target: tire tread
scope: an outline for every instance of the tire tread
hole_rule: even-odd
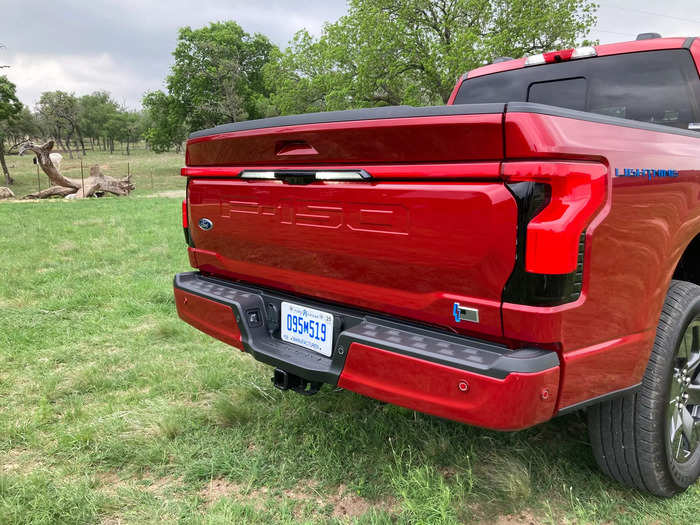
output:
[[[675,347],[674,335],[680,322],[692,303],[700,300],[700,287],[691,283],[673,280],[670,285],[661,314],[654,344],[641,385],[636,391],[589,407],[587,414],[590,440],[595,459],[603,472],[623,484],[664,497],[669,497],[685,489],[688,485],[676,483],[666,456],[664,429],[663,419],[666,391],[665,382]]]

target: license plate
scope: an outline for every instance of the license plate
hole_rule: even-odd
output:
[[[330,358],[332,351],[333,321],[333,315],[329,313],[292,303],[282,302],[281,307],[281,336],[283,340],[306,348],[319,353]]]

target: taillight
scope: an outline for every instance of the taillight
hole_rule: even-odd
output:
[[[194,247],[189,231],[188,220],[188,216],[187,201],[183,199],[182,204],[182,221],[184,234],[186,242],[189,246]]]
[[[518,242],[515,268],[504,291],[504,301],[524,304],[553,305],[576,300],[581,290],[582,282],[585,229],[605,201],[606,193],[607,168],[603,164],[578,162],[514,162],[503,164],[503,175],[518,204],[519,213]]]

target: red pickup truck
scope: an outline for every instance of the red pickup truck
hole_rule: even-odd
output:
[[[700,139],[700,38],[656,38],[566,50],[491,64],[467,73],[457,84],[448,105],[435,107],[386,107],[279,117],[224,125],[191,134],[186,151],[187,200],[183,204],[183,223],[193,272],[177,274],[174,284],[178,314],[188,323],[274,367],[274,386],[309,395],[325,383],[429,414],[491,429],[522,429],[585,407],[593,451],[602,470],[621,482],[665,497],[690,487],[700,473]]]

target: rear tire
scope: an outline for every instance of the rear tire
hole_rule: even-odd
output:
[[[697,480],[700,472],[700,287],[688,282],[672,281],[662,311],[652,352],[640,387],[634,392],[589,408],[587,416],[590,440],[595,458],[602,471],[619,482],[662,497],[670,497],[686,489]]]

